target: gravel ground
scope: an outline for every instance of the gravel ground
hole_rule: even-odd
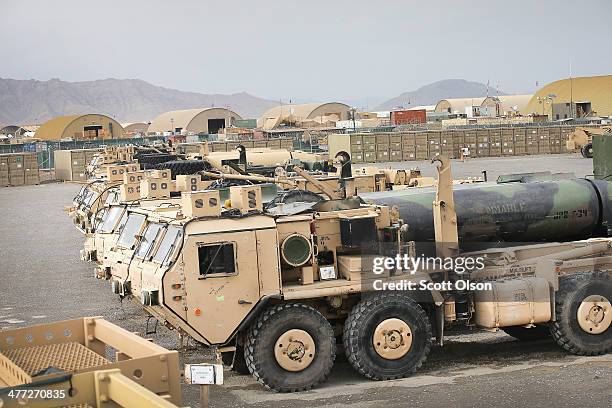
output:
[[[482,407],[502,407],[553,406],[557,407],[594,406],[611,406],[610,380],[612,373],[612,355],[582,358],[564,353],[550,340],[522,343],[500,332],[464,332],[448,336],[444,347],[435,347],[423,368],[414,376],[406,379],[384,382],[371,382],[362,378],[340,357],[327,383],[309,393],[279,394],[266,391],[249,376],[238,376],[226,371],[226,385],[211,390],[211,407],[306,407],[319,406],[340,407],[350,404],[354,407],[397,406],[434,407],[444,405]],[[108,282],[93,279],[93,265],[79,261],[79,251],[82,247],[83,237],[71,224],[62,210],[80,188],[74,184],[46,184],[42,185],[0,189],[2,216],[0,223],[0,245],[2,256],[0,263],[0,330],[90,315],[100,315],[128,330],[145,333],[146,316],[138,305],[127,301],[121,302],[111,294]],[[479,175],[481,170],[487,170],[491,180],[502,174],[520,171],[572,172],[581,177],[592,173],[591,162],[576,155],[556,155],[497,159],[473,159],[463,162],[453,161],[453,173],[456,178]],[[178,348],[177,334],[160,326],[156,334],[148,336],[162,346],[172,349]],[[180,352],[183,362],[200,362],[206,357],[202,350],[193,349]],[[197,406],[198,390],[186,384],[183,388],[184,405]],[[425,175],[435,175],[435,168],[429,163],[420,161],[419,166]],[[409,167],[416,163],[390,163],[395,167]]]

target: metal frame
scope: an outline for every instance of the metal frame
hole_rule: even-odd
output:
[[[87,353],[99,357],[98,361],[109,357],[109,364],[88,366],[81,361],[71,360],[72,355],[56,356],[69,364],[75,363],[79,368],[69,373],[73,375],[103,369],[120,369],[121,373],[152,392],[178,404],[181,400],[179,357],[178,352],[168,350],[99,317],[87,317],[77,319],[10,330],[0,331],[0,382],[10,386],[17,386],[34,382],[56,379],[66,375],[66,372],[46,374],[34,377],[21,367],[36,361],[40,364],[41,355],[39,351],[45,348],[63,344],[67,347],[71,344],[80,349],[87,348]],[[11,352],[19,351],[21,357],[18,362],[12,361],[6,356]],[[116,351],[114,356],[108,356],[109,348]]]

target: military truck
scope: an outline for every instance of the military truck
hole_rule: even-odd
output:
[[[566,144],[566,148],[571,151],[580,150],[581,154],[584,158],[593,158],[593,136],[596,135],[603,136],[608,135],[612,135],[612,126],[601,126],[599,127],[578,127],[570,134]]]
[[[100,251],[106,261],[96,277],[110,280],[113,293],[137,300],[155,319],[207,346],[216,347],[231,358],[235,370],[248,370],[264,387],[281,392],[305,391],[327,380],[338,350],[342,348],[352,366],[365,377],[376,381],[410,376],[424,363],[434,342],[442,346],[446,328],[459,325],[504,330],[521,340],[551,335],[561,347],[575,354],[594,355],[612,351],[612,283],[610,268],[612,261],[612,240],[598,215],[591,229],[577,223],[579,233],[563,237],[586,240],[505,246],[500,244],[467,253],[460,246],[470,235],[460,234],[458,226],[465,232],[465,218],[457,217],[449,162],[441,156],[436,195],[430,196],[433,236],[423,239],[434,244],[434,255],[454,262],[406,270],[395,266],[376,272],[376,259],[391,260],[398,256],[417,257],[415,241],[420,237],[410,235],[412,222],[424,222],[396,205],[370,204],[351,194],[330,198],[311,194],[285,201],[281,197],[264,206],[259,185],[231,186],[228,200],[222,200],[218,190],[182,191],[179,206],[159,199],[144,206],[115,205],[112,236]],[[492,212],[499,218],[469,218],[468,224],[478,223],[490,233],[492,225],[520,229],[526,226],[507,214],[520,213],[531,225],[528,236],[531,241],[553,240],[544,222],[557,216],[571,226],[582,215],[592,221],[594,208],[585,214],[579,199],[573,211],[568,203],[558,215],[554,205],[533,213],[516,203]],[[459,271],[457,259],[482,258],[482,268]],[[609,194],[593,204],[608,207]],[[541,191],[553,194],[559,190],[550,188]],[[529,197],[528,191],[511,199]]]

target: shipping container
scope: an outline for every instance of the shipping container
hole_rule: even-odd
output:
[[[391,117],[391,125],[414,124],[419,124],[426,123],[426,109],[420,109],[418,110],[403,110],[393,111],[390,113]]]

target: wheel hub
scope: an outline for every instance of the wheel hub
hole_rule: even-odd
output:
[[[581,329],[587,333],[596,335],[604,332],[609,328],[612,321],[612,305],[608,299],[601,295],[590,295],[582,301],[577,311],[577,319]]]
[[[277,363],[285,370],[295,372],[303,370],[311,364],[315,355],[315,344],[313,338],[306,331],[298,329],[291,329],[282,334],[276,342],[274,352]]]
[[[395,360],[403,357],[410,350],[412,342],[412,335],[410,327],[403,320],[395,318],[383,320],[376,328],[373,337],[373,346],[378,355],[389,360]]]

